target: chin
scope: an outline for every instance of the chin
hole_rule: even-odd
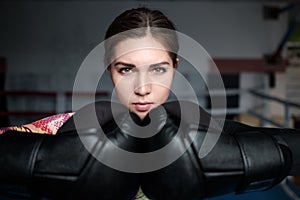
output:
[[[140,119],[143,120],[149,112],[149,111],[145,112],[135,112],[135,114],[137,114]]]

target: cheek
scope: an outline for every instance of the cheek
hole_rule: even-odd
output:
[[[173,80],[173,74],[168,74],[167,76],[163,77],[162,81],[157,81],[156,84],[153,84],[152,91],[152,92],[154,95],[154,96],[158,102],[163,103],[166,101],[169,96],[171,87]]]
[[[132,81],[128,81],[128,80],[116,77],[112,77],[112,80],[114,85],[114,89],[121,103],[126,104],[127,104],[129,99],[133,92],[133,85]]]
[[[159,103],[164,103],[168,98],[170,93],[170,89],[166,87],[156,85],[152,87],[152,91],[153,97],[154,97],[156,102]]]

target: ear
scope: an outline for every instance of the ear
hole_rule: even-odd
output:
[[[179,64],[179,58],[176,58],[176,61],[174,65],[174,67],[176,70]]]
[[[111,65],[108,65],[106,68],[106,69],[110,74],[111,72]]]
[[[174,63],[174,67],[176,70],[179,64],[179,58],[176,58],[176,62]]]

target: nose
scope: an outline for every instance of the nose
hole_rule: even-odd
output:
[[[151,85],[149,84],[145,84],[143,85],[138,86],[140,87],[136,87],[134,91],[136,95],[143,96],[147,95],[151,93]]]
[[[151,93],[151,84],[148,80],[147,82],[147,76],[143,75],[140,75],[135,82],[136,82],[135,85],[134,92],[136,95],[143,96],[147,95]]]

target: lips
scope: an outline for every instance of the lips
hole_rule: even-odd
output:
[[[150,110],[152,103],[148,102],[136,102],[138,103],[133,103],[134,106],[136,110],[141,111],[146,111]]]

